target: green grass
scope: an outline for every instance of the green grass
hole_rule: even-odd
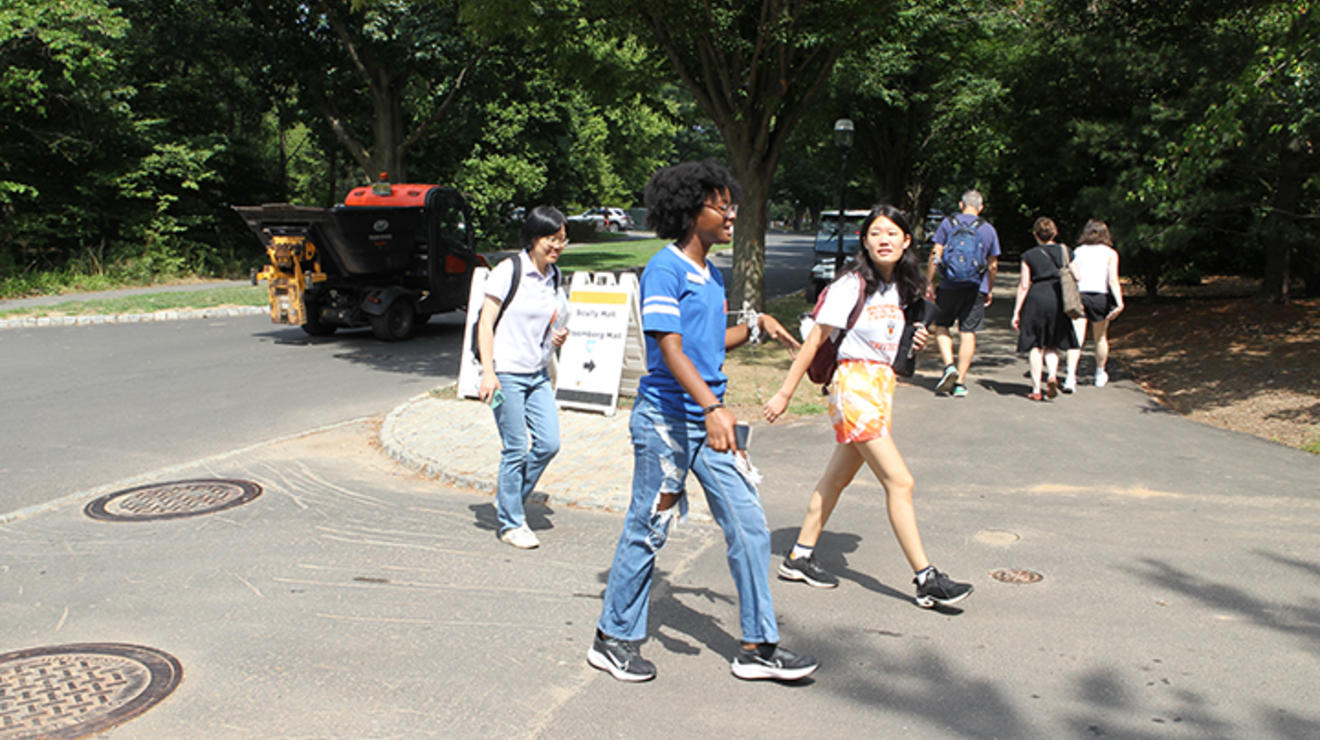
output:
[[[1306,443],[1301,446],[1302,450],[1313,454],[1320,455],[1320,424],[1315,429],[1314,434],[1310,442]]]
[[[561,254],[557,264],[566,272],[585,271],[594,272],[620,270],[644,266],[648,259],[671,241],[666,239],[652,238],[621,241],[601,242],[593,243],[589,246],[572,246]],[[711,251],[720,251],[731,248],[730,245],[718,245]]]
[[[165,310],[189,308],[204,308],[227,305],[250,306],[265,306],[268,302],[268,291],[264,286],[240,286],[191,291],[153,293],[115,298],[80,301],[72,300],[49,306],[0,311],[0,318],[57,316],[62,315],[72,316],[101,314],[144,313]]]

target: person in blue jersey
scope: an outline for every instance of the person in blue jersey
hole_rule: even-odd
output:
[[[731,241],[740,189],[727,169],[708,160],[665,167],[654,173],[645,190],[648,224],[660,237],[674,240],[648,261],[640,281],[642,324],[646,339],[648,373],[640,381],[630,420],[635,463],[630,506],[618,541],[588,662],[619,680],[637,682],[655,677],[655,665],[641,656],[640,643],[645,639],[656,555],[666,541],[672,521],[688,509],[684,481],[691,470],[703,488],[712,515],[725,533],[728,562],[739,597],[741,645],[730,665],[735,676],[745,679],[798,680],[818,668],[816,658],[796,655],[781,646],[769,585],[770,533],[744,451],[738,451],[734,415],[722,405],[727,378],[722,369],[726,350],[744,343],[755,330],[796,350],[798,343],[773,316],[752,313],[730,327],[722,274],[706,260],[711,247]]]

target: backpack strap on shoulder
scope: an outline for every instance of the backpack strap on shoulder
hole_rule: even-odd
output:
[[[509,258],[513,261],[510,286],[496,316],[492,331],[500,322],[519,286],[522,271],[521,254],[516,254]]]
[[[858,297],[855,305],[850,313],[845,330],[851,329],[859,319],[866,302],[866,283],[858,274],[859,288]]]

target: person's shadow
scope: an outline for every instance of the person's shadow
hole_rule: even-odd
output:
[[[737,611],[737,598],[709,588],[682,586],[670,583],[667,571],[655,568],[650,598],[648,638],[660,644],[667,651],[683,655],[699,655],[704,647],[716,655],[730,657],[740,648],[740,639],[724,629],[715,615],[689,607],[679,596],[695,596],[708,605],[722,604]],[[782,681],[778,683],[789,686],[809,686],[815,682],[810,676],[794,681]],[[608,582],[609,570],[598,572],[597,580],[603,584]],[[602,587],[601,598],[605,595]]]
[[[554,525],[550,518],[556,512],[548,505],[546,494],[534,493],[525,501],[524,512],[527,526],[534,531],[554,529]],[[468,506],[474,517],[474,526],[480,529],[494,532],[498,530],[498,518],[495,504],[491,502],[472,504]]]
[[[867,574],[850,567],[846,553],[856,552],[862,539],[860,535],[849,533],[837,533],[826,530],[821,533],[813,554],[813,559],[823,568],[843,580],[850,581],[872,592],[910,604],[915,604],[913,593],[896,589]],[[772,531],[772,557],[785,557],[793,548],[799,529],[790,527]],[[953,615],[960,614],[964,611],[957,607],[937,605],[931,610],[944,614]]]

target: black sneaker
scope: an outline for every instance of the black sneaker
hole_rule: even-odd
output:
[[[916,604],[924,608],[931,608],[937,603],[941,605],[949,605],[959,602],[972,593],[974,587],[969,583],[954,582],[943,573],[935,569],[923,584],[914,578],[914,582],[917,586]]]
[[[814,672],[819,666],[819,660],[810,656],[799,656],[775,644],[763,643],[752,650],[740,649],[731,664],[733,673],[736,677],[747,680],[768,679],[787,681],[798,680]]]
[[[616,679],[629,682],[641,682],[653,679],[657,675],[654,664],[641,657],[639,646],[632,642],[606,637],[597,629],[595,638],[587,656],[588,663],[598,669],[609,672]]]
[[[953,388],[957,380],[957,368],[953,365],[947,365],[941,378],[935,387],[935,393],[949,393]]]
[[[827,589],[837,587],[839,582],[837,578],[814,562],[812,558],[794,558],[790,555],[783,561],[778,570],[779,577],[787,580],[802,581],[814,587]]]

